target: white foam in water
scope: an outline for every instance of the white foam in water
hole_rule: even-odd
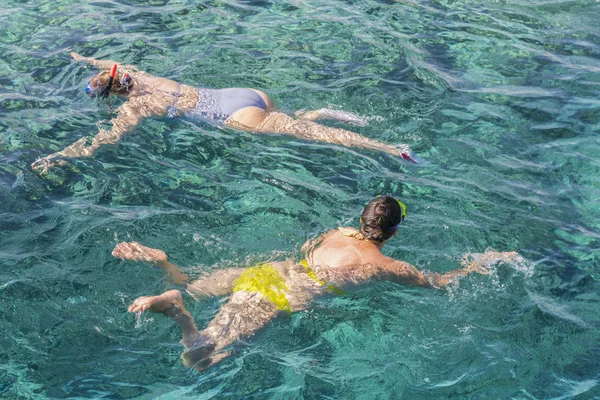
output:
[[[515,270],[524,274],[528,277],[532,276],[534,269],[535,265],[529,262],[523,257],[519,253],[515,256],[510,258],[511,259],[501,257],[499,258],[491,258],[485,262],[485,268],[491,272],[495,272],[499,265],[506,265],[511,267]],[[500,253],[491,247],[488,247],[485,252],[480,254],[483,254],[493,252]]]
[[[135,313],[136,317],[136,322],[134,326],[136,329],[141,327],[147,323],[148,323],[154,320],[154,319],[150,317],[146,318],[141,316],[145,313],[143,311],[139,311]]]

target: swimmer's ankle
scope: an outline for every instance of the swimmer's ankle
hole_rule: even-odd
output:
[[[186,350],[194,350],[200,348],[206,348],[214,351],[216,347],[214,340],[208,336],[199,333],[190,337],[185,337],[181,339],[180,343],[184,346]]]
[[[183,300],[181,294],[179,290],[170,290],[158,296],[156,296],[156,300],[153,305],[149,307],[149,311],[156,313],[161,313],[166,316],[175,319],[180,315],[189,315],[189,314],[183,305]]]

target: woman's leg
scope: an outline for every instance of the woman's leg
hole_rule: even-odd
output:
[[[218,270],[211,273],[192,282],[187,285],[187,290],[189,294],[196,298],[197,295],[206,296],[224,296],[230,294],[232,291],[234,282],[245,269],[243,268],[228,268],[226,269]]]
[[[160,313],[174,320],[182,330],[182,338],[181,342],[185,349],[181,357],[185,366],[194,368],[200,371],[220,361],[229,355],[229,352],[217,353],[243,337],[250,336],[263,327],[279,312],[276,306],[259,293],[241,291],[233,293],[227,303],[222,306],[214,318],[203,331],[198,331],[192,316],[184,307],[180,292],[176,290],[172,290],[156,296],[141,297],[135,300],[133,304],[129,306],[128,312],[142,312],[147,310],[151,312]]]
[[[164,251],[157,249],[147,247],[136,242],[122,242],[117,244],[112,253],[113,256],[126,260],[141,261],[146,261],[159,266],[165,270],[174,283],[182,285],[187,285],[188,292],[193,296],[200,294],[204,296],[222,296],[231,293],[234,281],[246,269],[240,268],[231,268],[215,271],[203,277],[188,284],[189,276],[178,266],[168,261],[168,258]]]
[[[158,265],[167,272],[174,283],[183,285],[187,282],[189,278],[187,274],[185,274],[181,268],[174,264],[169,262],[167,256],[164,251],[147,247],[142,245],[137,242],[120,242],[113,250],[112,255],[125,260],[140,261],[146,261]]]
[[[348,130],[330,127],[322,125],[307,119],[295,119],[283,113],[277,112],[270,112],[265,115],[264,121],[253,129],[258,132],[286,133],[302,139],[338,144],[348,147],[357,147],[382,151],[387,153],[405,158],[409,157],[410,151],[408,145],[400,145],[394,146],[382,143]]]
[[[137,298],[128,308],[128,312],[141,312],[148,311],[156,313],[160,313],[174,320],[182,330],[182,337],[181,342],[185,349],[195,353],[197,367],[204,366],[204,369],[211,364],[210,356],[216,347],[209,339],[202,336],[196,326],[193,318],[189,312],[184,307],[181,294],[178,290],[170,290],[158,296],[145,296]]]
[[[301,139],[338,144],[348,147],[356,147],[382,151],[393,155],[400,156],[409,161],[416,162],[408,145],[400,144],[395,146],[382,143],[365,137],[354,132],[343,129],[324,126],[307,119],[295,119],[284,113],[272,111],[268,112],[257,107],[247,107],[236,112],[227,119],[225,124],[235,128],[260,133],[276,133],[289,134]]]
[[[238,291],[231,295],[228,302],[222,306],[208,326],[198,334],[205,343],[214,343],[210,362],[206,366],[206,352],[202,349],[185,351],[181,356],[186,366],[201,370],[217,363],[229,355],[229,352],[222,352],[223,349],[244,337],[251,336],[268,323],[279,311],[276,306],[261,294],[254,292]]]
[[[330,108],[322,108],[318,110],[310,110],[312,111],[302,110],[298,111],[294,114],[296,118],[301,119],[313,121],[320,120],[335,120],[343,122],[349,124],[359,126],[366,126],[368,122],[354,114],[347,112],[339,110],[335,110]]]

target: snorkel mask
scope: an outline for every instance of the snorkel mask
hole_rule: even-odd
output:
[[[106,86],[103,88],[96,86],[92,86],[91,80],[87,83],[84,89],[85,93],[90,97],[96,97],[107,98],[110,93],[110,89],[114,81],[114,78],[116,74],[117,68],[117,64],[114,64],[110,70],[109,79]]]
[[[85,93],[90,97],[96,97],[97,93],[97,89],[96,88],[92,88],[91,84],[91,80],[89,81],[88,81],[84,89]]]
[[[400,222],[396,225],[395,225],[394,229],[397,229],[399,226],[404,220],[406,216],[407,212],[407,208],[404,203],[394,198],[397,202],[401,209],[401,217]]]
[[[394,198],[396,200],[402,211],[401,216],[401,222],[403,222],[407,214],[407,208],[405,204],[398,200]]]

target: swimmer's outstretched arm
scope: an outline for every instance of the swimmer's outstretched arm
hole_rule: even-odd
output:
[[[142,104],[141,98],[137,97],[128,101],[119,108],[117,117],[111,120],[112,126],[110,130],[99,129],[99,131],[93,138],[90,145],[85,145],[89,137],[83,137],[71,145],[60,151],[39,159],[30,165],[34,169],[42,169],[42,172],[46,172],[52,166],[64,163],[66,159],[92,156],[97,149],[102,145],[107,144],[113,144],[119,141],[123,135],[132,130],[143,118],[158,114],[164,110],[152,110],[149,106]]]
[[[467,276],[473,273],[488,274],[489,270],[487,269],[500,262],[521,262],[525,260],[517,252],[502,252],[488,251],[484,253],[469,253],[462,257],[461,264],[464,268],[458,269],[442,274],[431,272],[421,272],[415,267],[407,263],[384,257],[385,261],[381,265],[376,273],[381,277],[386,277],[399,283],[427,287],[440,288],[456,282],[460,278]]]
[[[431,277],[427,276],[410,264],[381,255],[378,259],[371,260],[369,264],[363,265],[334,268],[319,271],[319,277],[327,282],[337,286],[345,286],[349,284],[359,284],[374,279],[381,279],[390,280],[402,284],[409,284],[417,286],[430,287],[434,287],[433,280],[437,286],[445,286],[441,278],[435,274]]]
[[[417,286],[433,288],[439,288],[444,287],[462,277],[467,276],[476,271],[469,268],[457,269],[444,274],[429,272],[422,272],[412,265],[408,263],[385,257],[385,260],[380,264],[374,266],[373,275],[369,278],[387,279],[402,284],[407,284]]]
[[[459,278],[467,276],[473,273],[487,274],[489,267],[498,262],[520,262],[524,259],[515,252],[487,252],[481,253],[469,254],[463,257],[461,264],[465,267],[442,274],[431,272],[423,272],[408,263],[390,258],[382,255],[367,265],[333,269],[320,272],[320,277],[335,285],[342,285],[350,283],[356,284],[373,279],[386,279],[402,284],[407,284],[424,287],[440,288],[456,282]]]
[[[190,277],[182,271],[180,267],[168,261],[168,257],[164,251],[147,247],[135,242],[122,242],[117,244],[112,253],[113,256],[123,259],[137,261],[145,261],[159,266],[168,272],[174,283],[183,285],[187,283]]]
[[[101,60],[91,57],[86,57],[79,54],[75,52],[71,52],[70,54],[72,58],[76,61],[81,62],[85,62],[99,68],[104,69],[109,69],[115,64],[120,64],[119,62],[112,60]],[[129,69],[136,69],[134,66],[128,65],[122,65]]]

